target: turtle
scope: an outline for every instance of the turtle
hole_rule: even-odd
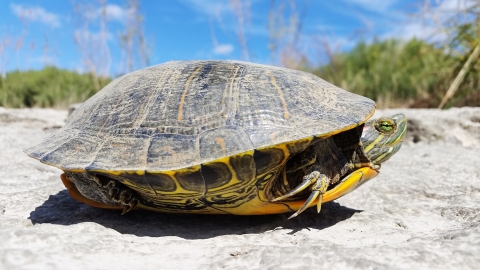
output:
[[[65,125],[40,143],[25,150],[29,156],[63,170],[61,179],[71,196],[79,201],[95,207],[121,210],[123,215],[135,208],[171,213],[258,215],[292,212],[294,217],[315,204],[319,213],[322,203],[337,199],[378,175],[380,166],[400,149],[406,132],[406,117],[401,114],[369,121],[375,110],[375,103],[370,99],[341,89],[310,73],[278,67],[239,61],[212,60],[166,62],[124,75],[114,80],[76,109],[68,118]]]

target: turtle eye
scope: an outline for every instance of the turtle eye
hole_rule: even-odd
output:
[[[377,131],[382,132],[380,133],[390,134],[394,133],[395,129],[395,123],[390,119],[378,119],[374,125]]]

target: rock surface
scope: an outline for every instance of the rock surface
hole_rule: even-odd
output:
[[[311,209],[291,220],[287,220],[289,214],[264,216],[224,216],[174,215],[136,211],[121,217],[119,212],[92,208],[77,202],[70,197],[60,181],[60,170],[43,164],[26,156],[22,149],[37,142],[63,124],[68,112],[49,109],[0,109],[0,269],[217,269],[299,269],[314,268],[407,269],[417,268],[426,269],[476,269],[480,263],[480,108],[461,108],[444,111],[400,109],[379,111],[379,116],[403,111],[409,120],[409,132],[403,147],[394,157],[383,165],[380,175],[354,192],[334,202],[325,204],[320,215]]]

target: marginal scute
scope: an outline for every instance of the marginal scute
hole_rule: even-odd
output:
[[[167,174],[159,173],[151,173],[147,172],[144,177],[147,182],[155,191],[162,192],[171,192],[175,191],[177,187],[174,180]]]
[[[74,137],[57,147],[57,149],[42,157],[42,161],[46,163],[53,164],[57,164],[61,161],[66,159],[70,160],[69,164],[70,168],[66,168],[64,169],[77,168],[84,168],[91,164],[94,160],[96,154],[103,145],[103,142],[99,141],[98,138],[91,136],[85,134],[85,135]]]
[[[286,144],[287,147],[290,154],[290,156],[294,155],[303,151],[309,146],[313,139],[314,138],[311,137],[300,140],[290,143]]]
[[[232,180],[232,173],[229,168],[225,163],[221,162],[211,162],[213,163],[202,164],[201,169],[202,174],[206,185],[208,190],[220,187],[225,185]]]
[[[282,149],[276,148],[267,148],[265,149],[259,149],[255,150],[254,155],[254,159],[256,167],[256,175],[258,176],[263,174],[269,171],[283,163],[285,158],[285,154]]]
[[[143,135],[129,136],[123,136],[119,135],[105,138],[101,148],[97,153],[94,161],[86,167],[86,171],[95,171],[99,170],[103,171],[108,170],[113,170],[117,171],[122,170],[130,171],[145,170],[148,150],[148,146],[150,141],[148,136]],[[135,149],[133,152],[131,148]]]
[[[73,131],[71,132],[67,132],[61,133],[57,132],[46,138],[41,144],[33,146],[25,150],[28,155],[33,158],[38,159],[42,162],[49,164],[57,165],[60,163],[51,163],[48,161],[58,162],[62,161],[55,160],[45,156],[52,154],[57,151],[58,147],[67,142],[71,139],[77,136],[80,131]]]
[[[232,167],[234,171],[239,182],[243,182],[251,180],[256,176],[256,167],[255,162],[253,156],[253,151],[249,151],[251,152],[243,155],[235,155],[231,157],[230,158],[230,164]]]
[[[205,182],[203,178],[200,165],[194,166],[189,168],[177,171],[174,175],[175,178],[183,189],[187,191],[203,194],[206,192],[205,187]]]

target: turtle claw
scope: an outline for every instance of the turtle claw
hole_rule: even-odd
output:
[[[310,204],[320,195],[320,191],[316,190],[311,193],[311,194],[305,202],[300,209],[296,210],[298,211],[288,218],[289,219],[293,218],[297,216],[307,209]],[[317,212],[319,203],[321,206],[321,197],[319,200],[320,202],[318,203],[317,201]]]
[[[295,188],[288,193],[272,200],[272,202],[274,202],[286,199],[292,197],[292,196],[297,194],[305,189],[312,184],[315,183],[320,176],[320,173],[317,171],[315,171],[304,177],[304,181]]]
[[[298,213],[298,210],[297,212],[290,216],[287,220],[289,220],[298,216],[300,213]]]
[[[107,191],[108,194],[112,200],[122,206],[123,210],[121,216],[131,211],[137,206],[139,201],[135,192],[131,189],[127,187],[115,180],[110,180],[107,184],[103,186]]]
[[[134,199],[130,201],[127,203],[123,204],[123,210],[121,214],[122,215],[126,214],[127,213],[133,209],[135,208],[138,203],[138,200],[134,198]]]
[[[320,213],[323,195],[327,190],[330,182],[329,178],[324,175],[319,173],[318,171],[315,171],[304,177],[305,180],[297,187],[286,195],[280,197],[271,201],[276,201],[284,199],[292,196],[298,193],[303,190],[311,184],[314,183],[312,188],[312,192],[300,209],[299,209],[291,216],[287,219],[291,219],[297,216],[307,209],[313,201],[314,202],[318,196],[317,207],[317,212]]]
[[[322,204],[323,194],[321,194],[318,199],[317,204],[317,213],[320,213]]]

